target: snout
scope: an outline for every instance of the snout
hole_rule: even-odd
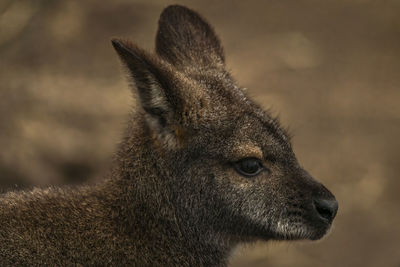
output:
[[[311,195],[311,199],[307,200],[309,201],[311,200],[312,207],[311,208],[311,212],[313,213],[312,217],[314,218],[314,222],[318,224],[321,223],[330,225],[335,217],[337,213],[338,209],[338,203],[334,195],[323,185],[317,181],[309,174],[304,170],[302,170],[305,180],[306,184],[308,184]]]
[[[302,171],[304,181],[303,179],[304,190],[309,192],[310,194],[306,201],[307,201],[309,224],[313,230],[310,239],[315,240],[322,238],[330,228],[336,215],[338,211],[338,203],[335,197],[326,187],[316,180],[310,175],[306,171]]]
[[[314,210],[318,217],[322,220],[330,224],[331,224],[337,213],[338,207],[338,203],[334,197],[326,198],[318,197],[314,197],[313,200],[313,204]]]
[[[295,188],[287,191],[293,194],[287,199],[290,207],[289,218],[294,215],[295,219],[292,219],[294,232],[298,233],[298,221],[302,222],[306,230],[300,232],[300,236],[292,235],[290,239],[299,238],[306,238],[312,240],[317,240],[323,237],[329,230],[338,211],[338,203],[335,197],[326,187],[316,180],[304,170],[302,168],[299,175],[295,179],[290,180],[294,183],[287,187]]]

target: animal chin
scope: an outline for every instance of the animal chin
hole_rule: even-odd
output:
[[[314,226],[310,227],[309,225],[303,223],[299,223],[283,222],[279,221],[276,225],[274,232],[274,239],[279,240],[307,240],[305,239],[313,240],[317,240],[322,238],[326,234],[329,229],[329,226],[320,226],[316,227]]]
[[[330,228],[330,224],[328,225],[322,226],[314,230],[313,235],[312,235],[308,238],[311,240],[318,240],[325,236],[328,232]]]

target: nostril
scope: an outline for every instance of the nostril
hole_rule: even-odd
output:
[[[328,208],[323,206],[320,206],[316,205],[316,209],[320,216],[328,220],[330,220],[331,219],[333,214],[332,215],[332,211]]]
[[[314,201],[313,201],[315,209],[319,215],[321,217],[326,220],[330,222],[333,220],[336,215],[338,207],[338,202],[334,199],[314,199]]]

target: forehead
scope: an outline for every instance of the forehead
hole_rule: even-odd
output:
[[[202,128],[191,136],[186,148],[191,158],[206,158],[212,161],[214,160],[228,162],[235,162],[245,158],[256,158],[285,165],[290,164],[295,162],[295,156],[291,148],[290,144],[271,131],[269,126],[266,126],[263,121],[253,116],[246,115],[242,115],[235,118],[234,117],[224,122],[217,127],[206,127]]]
[[[230,116],[221,119],[218,127],[204,128],[207,133],[207,137],[205,138],[204,132],[198,136],[196,152],[199,152],[197,145],[203,146],[205,150],[201,150],[213,156],[222,157],[230,161],[239,160],[246,157],[254,157],[262,159],[268,159],[280,161],[286,161],[294,156],[289,142],[287,137],[281,129],[270,121],[270,117],[261,118],[249,111],[241,111],[235,110],[236,113],[232,112]]]
[[[264,150],[272,149],[276,149],[280,148],[286,150],[291,150],[290,142],[289,138],[285,131],[281,128],[278,121],[270,116],[266,113],[261,110],[257,112],[253,111],[247,111],[243,112],[236,118],[235,129],[232,138],[238,141],[238,143],[247,144],[249,143],[259,147]]]
[[[277,119],[273,117],[250,99],[246,95],[241,88],[238,87],[227,72],[216,72],[208,70],[200,72],[196,72],[196,75],[191,75],[196,81],[199,91],[202,91],[203,97],[209,100],[209,104],[206,109],[201,110],[200,124],[206,123],[202,126],[217,126],[217,129],[213,129],[218,136],[224,136],[230,140],[230,144],[236,146],[240,145],[244,146],[243,150],[250,149],[251,146],[261,149],[268,149],[271,147],[281,147],[287,150],[291,150],[289,137],[285,130],[281,127]]]

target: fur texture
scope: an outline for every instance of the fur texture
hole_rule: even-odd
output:
[[[96,185],[71,188],[51,188],[20,192],[10,192],[0,197],[0,261],[2,266],[28,265],[99,266],[226,266],[230,252],[237,244],[254,240],[319,239],[327,232],[336,213],[337,205],[332,194],[300,167],[291,148],[289,137],[276,120],[249,99],[225,69],[223,49],[217,36],[211,26],[195,12],[181,6],[169,6],[161,15],[156,40],[156,54],[150,54],[128,41],[114,39],[112,43],[135,85],[139,103],[116,155],[114,167],[107,179]],[[256,162],[260,172],[255,175],[243,175],[246,160],[250,165]]]

